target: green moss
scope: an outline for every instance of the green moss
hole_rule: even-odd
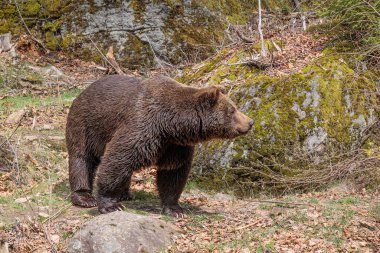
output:
[[[60,39],[56,38],[52,32],[47,32],[45,35],[45,43],[47,47],[48,48],[52,50],[57,50],[59,46],[60,42]]]
[[[44,9],[50,16],[59,17],[60,17],[63,12],[66,7],[67,9],[68,4],[66,2],[68,1],[54,0],[44,0]]]
[[[214,188],[219,189],[232,184],[237,192],[243,194],[255,192],[260,181],[264,180],[266,169],[288,176],[294,176],[303,168],[307,167],[314,163],[313,159],[305,159],[305,153],[313,154],[313,146],[309,147],[309,138],[325,138],[320,136],[326,134],[327,139],[323,139],[322,151],[325,155],[339,152],[344,153],[349,151],[369,121],[379,116],[379,101],[375,94],[377,77],[372,71],[368,71],[358,76],[348,62],[338,55],[328,55],[311,63],[298,73],[283,77],[270,77],[253,68],[243,67],[235,63],[246,57],[246,52],[242,50],[230,50],[226,49],[214,57],[190,69],[185,70],[180,80],[189,83],[202,81],[210,84],[224,84],[230,92],[230,96],[237,104],[240,109],[254,120],[254,125],[250,133],[243,137],[237,138],[231,142],[221,141],[215,141],[206,145],[197,155],[195,167],[203,171],[203,175],[199,177],[206,188]],[[213,168],[212,173],[208,173],[208,165]],[[252,172],[251,168],[256,168],[258,172]]]
[[[51,22],[47,22],[43,25],[43,29],[46,30],[53,32],[57,32],[63,22],[63,19],[58,19],[56,20],[55,20]]]
[[[139,38],[132,34],[128,34],[128,46],[127,46],[123,49],[123,53],[124,57],[119,59],[118,59],[120,63],[134,69],[144,68],[148,66],[152,65],[154,57],[152,50],[152,49],[148,43],[144,42],[142,42]],[[117,51],[115,51],[116,55]]]
[[[29,0],[25,2],[21,5],[21,9],[22,11],[24,16],[31,17],[36,15],[40,12],[41,8],[41,7],[40,3],[36,0]]]
[[[61,45],[62,49],[68,49],[71,45],[73,43],[74,37],[71,35],[65,35],[62,40]]]
[[[72,6],[72,3],[68,1],[50,0],[43,1],[37,0],[29,0],[27,1],[19,1],[18,3],[21,14],[24,18],[26,24],[31,32],[42,41],[45,42],[47,47],[53,50],[59,49],[61,43],[63,43],[62,39],[57,39],[60,27],[64,20],[62,17],[64,13],[68,12]],[[13,1],[11,1],[6,3],[0,4],[0,33],[12,32],[15,35],[25,33],[25,28],[19,19],[19,15],[16,7]]]

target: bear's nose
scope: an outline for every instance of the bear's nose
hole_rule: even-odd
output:
[[[249,126],[252,127],[254,123],[254,121],[252,120],[249,122]]]

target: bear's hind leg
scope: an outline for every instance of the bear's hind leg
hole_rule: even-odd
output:
[[[175,146],[170,148],[169,148],[163,157],[158,164],[158,169],[157,173],[156,180],[158,190],[161,201],[162,209],[163,213],[175,216],[183,216],[183,211],[178,202],[182,192],[186,184],[189,173],[190,172],[193,154],[193,147]]]
[[[69,178],[71,190],[71,201],[74,205],[84,207],[94,207],[97,203],[95,199],[92,194],[93,184],[94,177],[96,168],[99,163],[98,159],[84,159],[82,156],[73,155],[69,157]]]

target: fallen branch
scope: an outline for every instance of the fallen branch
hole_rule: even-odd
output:
[[[250,43],[250,44],[255,42],[254,40],[249,38],[244,35],[237,29],[231,24],[229,22],[229,28],[231,28],[231,30],[236,32],[237,35],[243,42]]]
[[[105,61],[109,64],[110,64],[110,65],[116,72],[116,68],[113,64],[108,58],[108,57],[103,54],[101,50],[100,50],[96,44],[91,38],[92,37],[88,36],[87,37],[91,42],[94,46],[95,48],[100,54]],[[112,55],[113,53],[113,48],[112,50]],[[121,68],[117,65],[119,68],[119,69]],[[124,72],[123,75],[125,75]],[[115,61],[116,63],[116,60]]]
[[[111,45],[108,50],[106,57],[111,66],[116,72],[117,74],[122,75],[126,75],[122,70],[116,60],[114,56],[113,50],[113,46]],[[109,72],[111,72],[110,70]]]
[[[275,201],[269,200],[252,200],[249,202],[262,203],[269,203],[274,204],[287,205],[304,206],[309,206],[315,208],[315,205],[310,204],[306,203],[292,202]]]
[[[240,33],[240,31],[234,28],[233,28],[236,32],[236,33],[240,39],[244,42],[249,43],[254,43],[255,41],[247,37]]]
[[[233,230],[234,232],[236,231],[245,229],[256,225],[264,220],[265,219],[259,219],[251,223],[244,226],[241,226]]]
[[[278,52],[282,52],[282,51],[281,47],[277,45],[277,43],[273,40],[272,39],[272,43],[274,47],[275,47]]]
[[[325,68],[325,67],[318,63],[315,64],[320,68],[325,71],[327,71],[329,70]]]

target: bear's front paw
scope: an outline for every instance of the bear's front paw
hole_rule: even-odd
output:
[[[97,203],[95,199],[92,195],[91,192],[73,192],[71,195],[71,200],[73,204],[73,205],[90,208],[90,207],[94,207],[98,204]]]
[[[184,210],[178,205],[163,205],[162,209],[162,213],[164,214],[173,216],[177,218],[184,218],[185,216]]]

